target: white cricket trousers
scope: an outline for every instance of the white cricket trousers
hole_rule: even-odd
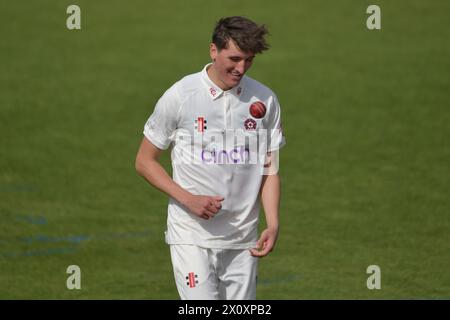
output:
[[[181,299],[184,300],[252,300],[256,299],[256,291],[257,269],[258,258],[251,256],[249,249],[216,249],[204,248],[193,245],[170,245],[171,258],[176,285]]]

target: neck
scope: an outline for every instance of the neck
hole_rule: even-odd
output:
[[[213,82],[216,85],[221,89],[225,91],[229,90],[233,87],[229,87],[222,81],[221,81],[217,74],[217,71],[215,67],[214,63],[208,67],[207,70],[206,70],[209,77]]]

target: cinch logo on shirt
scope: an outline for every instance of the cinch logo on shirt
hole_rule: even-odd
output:
[[[189,272],[187,277],[186,275],[186,280],[189,280],[185,283],[191,288],[194,288],[198,282],[198,274],[197,276],[194,272],[190,272],[190,274]]]
[[[207,129],[207,125],[206,127],[207,120],[203,117],[198,117],[195,121],[195,123],[194,128],[199,132],[205,132],[203,131]]]
[[[203,163],[226,164],[235,164],[239,163],[241,164],[250,162],[250,149],[241,146],[233,149],[229,151],[225,150],[219,150],[213,149],[212,151],[203,149],[201,153],[201,158]]]
[[[171,139],[177,148],[171,163],[178,165],[221,165],[225,164],[232,165],[256,165],[261,168],[265,165],[270,148],[274,148],[277,146],[270,141],[280,141],[280,129],[274,129],[269,130],[263,129],[256,130],[232,129],[220,129],[210,128],[204,132],[200,132],[179,128],[174,133]]]

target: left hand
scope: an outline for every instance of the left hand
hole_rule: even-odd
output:
[[[256,248],[250,249],[250,252],[252,256],[257,257],[263,257],[269,254],[273,249],[277,240],[278,234],[278,229],[265,229],[262,233],[258,241],[257,240],[257,244]]]

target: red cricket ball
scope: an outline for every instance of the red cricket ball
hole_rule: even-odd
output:
[[[252,117],[259,119],[264,117],[266,113],[266,107],[263,102],[259,101],[252,103],[249,109],[249,111]]]

